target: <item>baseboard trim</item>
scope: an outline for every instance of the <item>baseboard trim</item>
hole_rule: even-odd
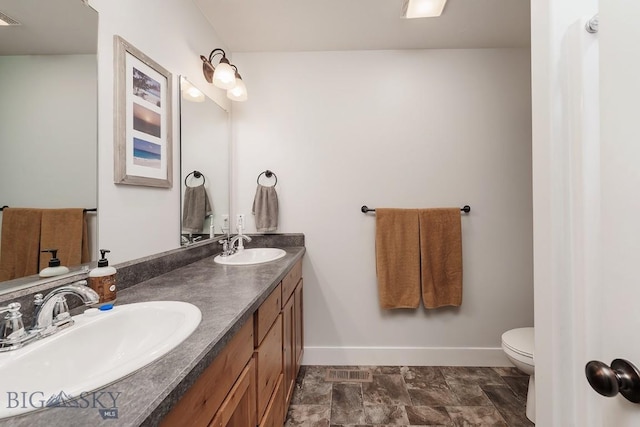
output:
[[[395,366],[472,366],[495,367],[508,367],[513,366],[509,361],[501,348],[417,347],[309,347],[305,346],[302,364],[307,365],[351,366],[360,365]]]

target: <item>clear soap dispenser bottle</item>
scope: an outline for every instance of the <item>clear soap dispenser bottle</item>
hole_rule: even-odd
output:
[[[116,269],[109,265],[108,261],[105,256],[105,254],[110,252],[109,250],[101,249],[101,258],[98,262],[98,267],[93,269],[89,273],[89,285],[99,296],[98,306],[102,306],[115,303],[116,297]]]
[[[39,276],[42,277],[51,277],[69,273],[69,269],[65,266],[61,266],[61,261],[57,257],[57,253],[58,249],[47,249],[40,251],[43,253],[51,253],[51,258],[47,267],[40,271]]]

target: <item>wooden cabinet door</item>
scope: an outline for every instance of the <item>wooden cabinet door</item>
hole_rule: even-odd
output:
[[[282,371],[283,362],[282,359],[282,317],[279,313],[275,322],[263,340],[262,344],[256,349],[255,356],[257,364],[257,412],[258,420],[261,420],[277,384],[278,379]]]
[[[301,278],[294,292],[294,367],[294,383],[299,371],[303,352],[304,340],[303,327],[304,329],[303,320],[303,281]]]
[[[258,427],[282,427],[284,423],[284,415],[283,376],[281,373],[271,400],[266,410],[263,418]]]
[[[294,301],[295,301],[292,296],[287,302],[282,310],[283,316],[283,346],[282,350],[283,354],[284,393],[285,399],[285,406],[288,406],[295,382],[295,362],[294,339],[294,322],[295,318]]]
[[[253,359],[251,359],[221,406],[218,412],[208,427],[248,427],[256,425],[256,410],[255,365]]]

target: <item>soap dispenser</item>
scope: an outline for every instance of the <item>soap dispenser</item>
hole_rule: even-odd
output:
[[[100,249],[101,258],[98,262],[98,267],[93,269],[89,273],[89,285],[99,296],[98,306],[102,306],[114,303],[116,299],[116,269],[110,266],[104,254],[111,252],[107,249]]]
[[[40,271],[39,276],[42,277],[51,277],[69,273],[69,269],[65,266],[61,266],[61,262],[57,257],[57,253],[58,249],[54,248],[55,249],[47,249],[40,251],[43,253],[51,253],[51,258],[49,262],[47,267]]]

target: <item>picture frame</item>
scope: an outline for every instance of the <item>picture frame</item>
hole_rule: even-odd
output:
[[[115,90],[114,109],[115,113],[114,164],[114,183],[119,184],[171,188],[173,177],[173,163],[172,140],[173,132],[172,99],[173,87],[172,74],[121,37],[115,34],[114,38]]]

